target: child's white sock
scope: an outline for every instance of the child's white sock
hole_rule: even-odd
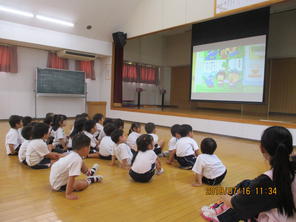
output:
[[[88,176],[93,176],[95,174],[99,167],[99,164],[94,164],[90,170],[88,174]]]
[[[103,180],[103,176],[99,175],[95,176],[91,176],[87,177],[87,181],[89,185],[90,184],[100,182]]]

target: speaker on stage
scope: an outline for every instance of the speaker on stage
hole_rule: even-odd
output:
[[[125,43],[126,45],[127,34],[122,32],[116,32],[112,34],[114,43],[118,46],[124,47]]]

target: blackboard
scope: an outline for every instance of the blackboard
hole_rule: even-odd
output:
[[[62,94],[75,95],[80,96],[85,95],[85,73],[80,71],[74,71],[64,70],[52,69],[44,68],[46,69],[38,68],[37,69],[37,76],[36,93],[39,94]]]

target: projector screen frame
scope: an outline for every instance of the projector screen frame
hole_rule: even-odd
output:
[[[192,75],[193,55],[193,47],[198,45],[193,45],[193,41],[191,41],[191,52],[190,71],[189,86],[190,84],[189,91],[189,101],[192,102],[203,102],[216,103],[235,104],[256,104],[260,105],[266,104],[266,85],[267,77],[266,73],[267,69],[268,61],[267,55],[268,51],[268,45],[269,33],[269,29],[266,34],[266,39],[265,56],[264,75],[263,79],[264,79],[263,83],[263,87],[262,102],[243,101],[239,101],[219,100],[211,100],[197,99],[193,99],[191,98],[192,94]],[[233,38],[235,39],[228,39],[227,41],[235,40],[238,38]],[[253,36],[247,36],[250,37],[256,37],[257,35]]]

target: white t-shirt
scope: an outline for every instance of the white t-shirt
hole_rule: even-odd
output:
[[[147,135],[151,135],[153,138],[153,146],[156,144],[158,144],[159,137],[155,134],[152,133]],[[159,147],[159,146],[158,145],[158,147]],[[154,146],[154,148],[155,148],[155,147]]]
[[[176,144],[178,140],[176,137],[172,137],[169,141],[168,144],[168,150],[171,151],[176,149]]]
[[[195,140],[190,137],[183,137],[179,139],[176,144],[176,155],[179,157],[183,157],[191,155],[194,155],[196,150],[200,149],[199,148]]]
[[[21,133],[23,128],[19,128],[18,131],[21,141],[21,145],[25,140],[25,137],[24,139]]]
[[[98,140],[101,141],[106,135],[104,131],[105,130],[102,130],[99,135]]]
[[[46,143],[41,139],[34,139],[29,142],[26,153],[26,161],[29,166],[34,166],[39,163],[41,163],[39,162],[45,158],[43,157],[49,153],[50,153]]]
[[[25,140],[22,144],[19,150],[18,155],[19,161],[22,162],[26,159],[26,153],[28,145],[30,141],[31,140]]]
[[[13,144],[14,150],[21,144],[21,138],[18,130],[13,128],[9,128],[11,129],[7,132],[6,136],[5,145],[7,154],[10,154],[11,152],[9,146],[9,144]]]
[[[96,148],[97,146],[97,141],[94,135],[95,134],[92,134],[86,131],[83,131],[83,132],[86,136],[90,138],[91,142],[90,140],[90,145],[92,148]]]
[[[136,132],[131,132],[128,136],[126,144],[127,143],[130,147],[132,149],[137,150],[137,148],[136,141],[139,136],[140,136],[142,135]]]
[[[217,156],[213,154],[214,155],[204,154],[200,154],[197,158],[195,163],[192,169],[192,171],[205,177],[209,179],[213,179],[218,177],[222,175],[225,172],[226,168],[221,161]]]
[[[99,147],[99,151],[100,155],[104,156],[108,156],[112,155],[113,149],[114,146],[116,145],[112,140],[110,136],[105,136],[100,143]]]
[[[83,161],[79,154],[73,151],[72,150],[69,154],[64,157],[61,158],[56,162],[52,165],[50,173],[50,179],[49,177],[50,183],[51,185],[54,190],[58,190],[63,186],[67,184],[68,178],[68,177],[73,176],[79,176],[81,172],[81,169]]]
[[[60,143],[59,139],[60,141],[60,139],[64,139],[65,143],[66,142],[66,138],[65,136],[64,129],[60,127],[55,131],[52,131],[53,133],[54,138],[53,145],[59,145]]]
[[[156,162],[157,156],[153,150],[148,150],[144,152],[140,151],[138,153],[131,168],[134,172],[141,174],[143,174],[151,170],[153,164]]]
[[[128,166],[129,165],[131,165],[131,162],[133,155],[130,148],[127,144],[123,143],[119,143],[121,144],[115,144],[114,148],[112,152],[112,155],[116,156],[116,157],[121,164],[122,162],[122,160],[127,159]]]
[[[96,123],[96,133],[95,131],[94,135],[96,138],[99,134],[100,136],[100,134],[103,130],[103,127],[100,123]]]

